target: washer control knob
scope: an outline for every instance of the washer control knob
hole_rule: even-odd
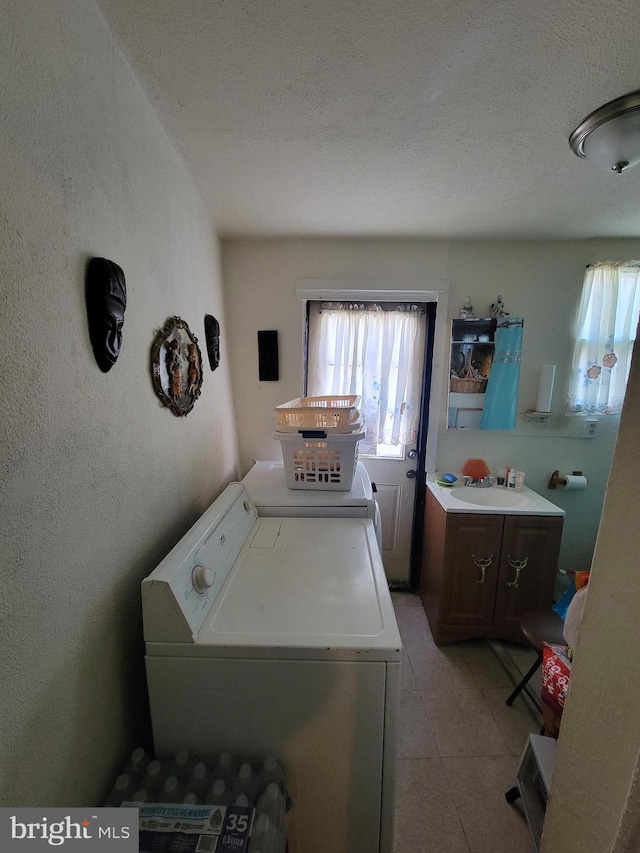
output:
[[[199,565],[194,567],[192,574],[192,579],[193,585],[197,593],[202,594],[206,593],[209,588],[214,584],[214,575],[211,569],[204,566]]]

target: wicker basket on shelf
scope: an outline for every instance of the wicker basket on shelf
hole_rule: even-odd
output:
[[[452,375],[450,379],[450,391],[460,393],[481,393],[485,392],[487,382],[487,378],[483,377],[473,366],[471,362],[471,349],[466,353],[464,365],[457,376]]]

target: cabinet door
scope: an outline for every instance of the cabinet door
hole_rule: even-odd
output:
[[[495,626],[518,630],[520,614],[530,609],[552,607],[553,596],[563,522],[562,517],[526,516],[506,516],[505,521],[496,601]]]
[[[443,597],[440,620],[451,625],[486,626],[493,624],[496,585],[498,578],[500,547],[504,517],[496,515],[468,514],[452,514],[447,518],[446,539],[444,559]]]

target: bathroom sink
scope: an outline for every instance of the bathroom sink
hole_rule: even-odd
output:
[[[452,497],[464,502],[485,507],[496,507],[505,508],[522,506],[529,502],[526,493],[518,492],[498,487],[482,488],[467,487],[461,486],[450,489]]]
[[[434,481],[435,474],[427,477],[427,487],[433,494],[446,512],[463,513],[534,515],[564,515],[565,511],[525,485],[520,492],[496,486],[484,488],[469,487],[458,484],[452,487],[442,487]],[[461,484],[462,474],[458,480]]]

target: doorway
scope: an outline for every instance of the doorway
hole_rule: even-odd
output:
[[[423,523],[427,433],[436,303],[307,301],[307,339],[305,373],[305,393],[309,395],[356,394],[360,396],[364,435],[359,447],[359,456],[375,485],[382,523],[383,560],[388,580],[392,586],[417,588],[419,580]]]

